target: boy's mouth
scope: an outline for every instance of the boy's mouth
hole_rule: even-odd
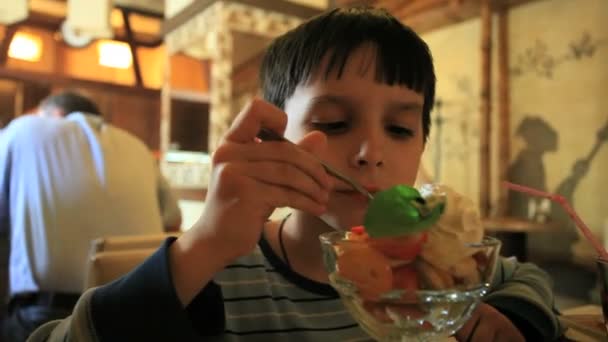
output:
[[[353,189],[349,187],[341,187],[337,189],[336,188],[335,192],[359,203],[363,203],[367,204],[369,201],[368,197]],[[373,195],[381,189],[377,186],[365,186],[363,187]]]

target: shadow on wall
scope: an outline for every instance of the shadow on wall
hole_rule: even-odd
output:
[[[575,160],[568,176],[563,179],[555,189],[547,189],[545,168],[542,157],[547,153],[558,151],[559,134],[549,123],[537,116],[527,116],[520,123],[515,133],[525,141],[525,147],[517,156],[509,169],[509,179],[514,182],[547,191],[561,194],[576,208],[574,196],[577,187],[585,176],[600,148],[608,139],[608,123],[598,130],[595,143],[588,154],[583,154]],[[534,233],[529,235],[528,244],[531,257],[554,261],[572,261],[571,247],[578,238],[576,228],[567,214],[563,211],[561,207],[520,193],[512,192],[509,194],[508,215],[525,219],[550,220],[555,226],[551,233]]]
[[[509,169],[508,176],[512,182],[547,191],[545,167],[543,161],[544,154],[557,151],[559,137],[557,132],[545,121],[539,117],[527,116],[520,123],[515,134],[523,139],[525,146],[519,153]],[[522,218],[529,218],[529,212],[530,202],[535,200],[527,195],[517,192],[510,192],[508,205],[509,211],[509,215]]]

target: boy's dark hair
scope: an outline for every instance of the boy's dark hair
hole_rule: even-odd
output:
[[[423,114],[423,130],[425,141],[428,136],[431,123],[430,114],[434,101],[436,81],[432,58],[428,46],[415,32],[384,10],[367,7],[337,8],[314,18],[276,39],[268,48],[260,70],[260,80],[264,99],[283,109],[285,102],[294,92],[297,86],[308,81],[320,66],[324,57],[329,56],[329,63],[324,73],[327,78],[331,71],[336,71],[339,78],[350,55],[363,44],[370,43],[374,45],[377,51],[376,58],[376,79],[389,85],[402,85],[424,95]]]
[[[49,108],[58,108],[65,112],[65,115],[74,112],[82,112],[97,115],[102,115],[96,104],[86,97],[75,92],[71,91],[64,91],[53,95],[51,95],[41,101],[40,108],[44,109]]]

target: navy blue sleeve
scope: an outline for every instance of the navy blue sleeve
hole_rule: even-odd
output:
[[[178,298],[170,276],[169,255],[169,247],[176,238],[168,238],[159,250],[133,271],[108,285],[99,288],[92,294],[91,313],[95,331],[102,341],[131,341],[140,340],[193,341],[200,340],[204,336],[219,334],[224,330],[224,306],[220,287],[211,282],[195,297],[188,307],[184,309]]]
[[[551,337],[546,337],[542,335],[542,330],[537,328],[531,321],[516,312],[507,310],[499,306],[495,308],[511,321],[511,322],[519,331],[524,337],[526,341],[544,341],[551,340]],[[531,311],[536,310],[536,308],[530,305],[527,309]]]

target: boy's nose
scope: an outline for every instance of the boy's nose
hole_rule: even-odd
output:
[[[383,166],[384,162],[381,149],[381,144],[374,142],[368,140],[361,144],[359,150],[354,157],[352,161],[353,162],[353,166],[358,168],[370,166],[375,167],[379,167]]]

